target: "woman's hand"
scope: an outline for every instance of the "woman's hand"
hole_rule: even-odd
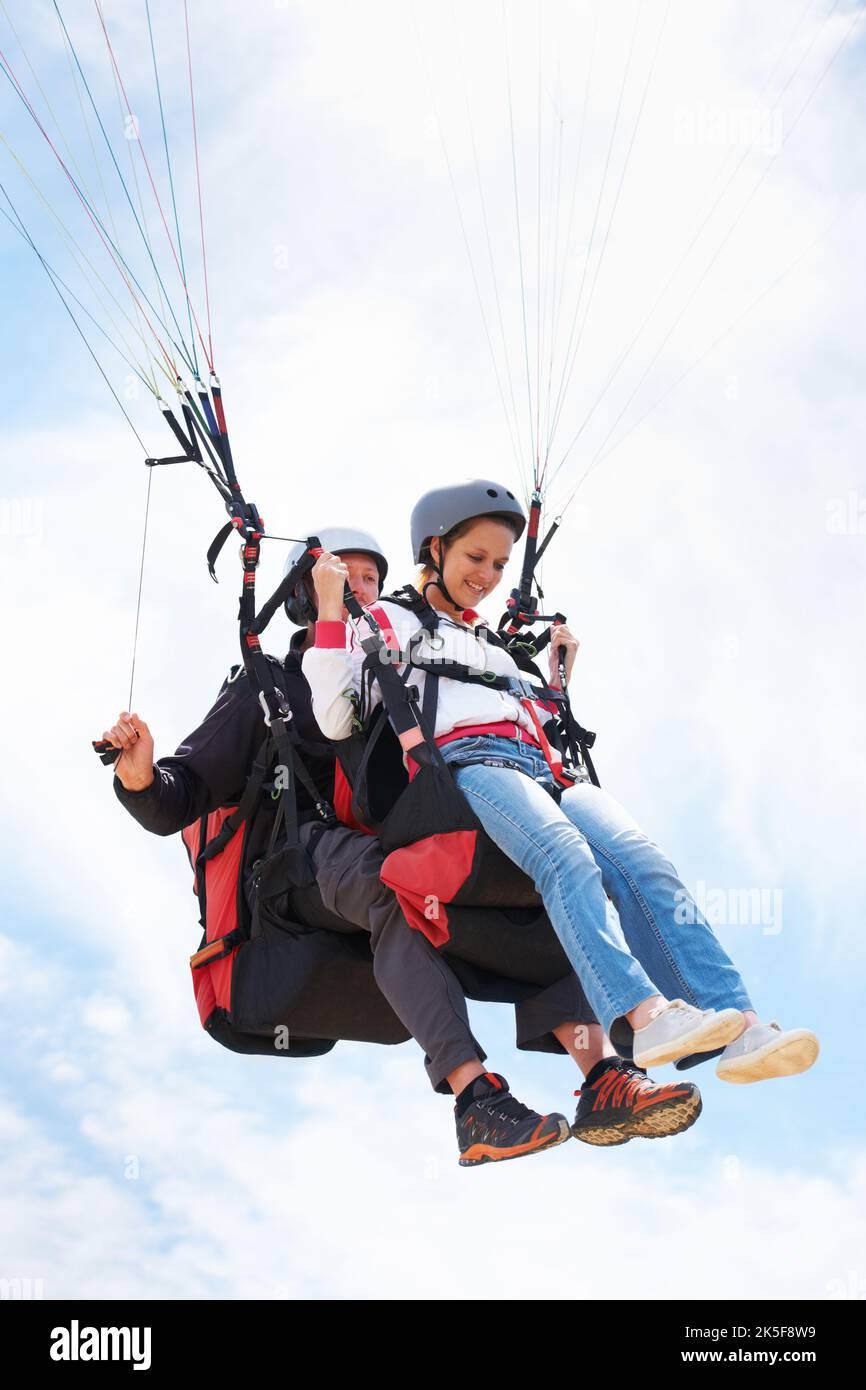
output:
[[[566,682],[569,681],[579,646],[579,642],[564,624],[556,624],[551,627],[550,656],[550,684],[553,688],[560,689],[559,666],[559,655],[560,649],[564,651],[565,657],[565,668]]]
[[[114,764],[114,772],[126,790],[139,791],[146,789],[154,779],[153,757],[154,742],[147,725],[134,713],[122,710],[116,724],[102,735],[104,741],[122,749],[121,755]]]
[[[343,597],[349,578],[348,568],[338,557],[324,550],[312,570],[312,574],[317,600],[318,618],[323,621],[343,621]]]

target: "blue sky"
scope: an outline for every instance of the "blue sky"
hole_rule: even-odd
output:
[[[597,1294],[863,1297],[864,1133],[859,1107],[864,892],[863,725],[866,504],[862,442],[863,39],[859,26],[792,128],[856,8],[673,2],[613,221],[563,422],[562,445],[573,435],[731,168],[748,156],[695,250],[560,477],[550,511],[566,501],[671,325],[675,328],[602,459],[576,494],[543,576],[582,642],[573,689],[580,720],[597,731],[601,780],[669,853],[692,890],[782,893],[782,931],[766,921],[718,928],[765,1017],[817,1030],[823,1055],[804,1078],[735,1088],[698,1069],[705,1113],[684,1137],[605,1153],[572,1142],[538,1160],[470,1174],[457,1169],[449,1102],[431,1093],[416,1050],[339,1045],[327,1058],[303,1063],[237,1058],[199,1029],[185,962],[199,935],[182,846],[147,836],[119,809],[88,745],[126,704],[144,496],[142,454],[30,253],[0,224],[3,574],[15,598],[4,744],[2,989],[5,1026],[2,1081],[4,1278],[41,1278],[47,1296],[432,1296],[475,1289],[475,1274],[453,1269],[453,1230],[496,1190],[523,1219],[491,1233],[487,1291],[506,1297],[518,1267],[536,1296]],[[191,7],[215,344],[241,478],[278,534],[351,517],[381,535],[400,579],[410,572],[406,516],[425,477],[517,476],[409,7],[377,0],[358,6],[296,1],[240,15],[229,6]],[[224,514],[204,477],[175,468],[154,477],[135,700],[164,754],[201,720],[236,652],[236,567],[227,548],[213,587],[203,555]],[[573,153],[594,23],[598,37],[568,289],[579,281],[624,70],[625,47],[604,7],[544,7],[544,110],[562,113],[565,154]],[[481,4],[459,22],[513,372],[524,349],[498,6]],[[478,269],[486,256],[452,28],[444,6],[416,6],[435,96]],[[523,1100],[571,1112],[577,1075],[565,1060],[515,1053],[508,1010],[473,1005],[474,1029]],[[538,29],[513,5],[509,12],[517,155],[525,210],[532,207]],[[195,247],[182,48],[166,5],[153,4],[187,240]],[[77,149],[83,143],[49,5],[7,7]],[[158,155],[142,9],[105,5],[150,158]],[[644,7],[612,166],[618,179],[665,8]],[[2,82],[0,128],[71,215],[72,204]],[[1,146],[2,178],[60,271],[63,249]],[[93,10],[82,3],[61,7],[88,63],[106,79]],[[148,448],[163,449],[161,423],[143,396],[129,403]],[[540,262],[532,219],[525,211],[524,268],[532,305]],[[616,185],[611,175],[594,244],[597,255]],[[263,591],[282,568],[276,549],[263,562]],[[685,372],[685,379],[625,438],[625,431]],[[0,17],[1,46],[19,69],[14,40]],[[282,651],[290,631],[280,619],[269,644]]]

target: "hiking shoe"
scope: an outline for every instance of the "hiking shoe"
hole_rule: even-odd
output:
[[[455,1107],[460,1166],[474,1166],[491,1161],[501,1161],[528,1155],[559,1144],[568,1139],[570,1131],[567,1119],[561,1114],[541,1115],[529,1109],[510,1094],[507,1081],[501,1075],[487,1072],[480,1076],[461,1094]]]
[[[709,1051],[731,1042],[745,1030],[746,1025],[741,1011],[731,1008],[720,1010],[699,1010],[678,998],[652,1011],[650,1024],[634,1032],[633,1057],[635,1065],[642,1068],[674,1061],[690,1053]]]
[[[580,1098],[571,1132],[574,1138],[590,1144],[608,1146],[623,1144],[633,1137],[655,1138],[678,1134],[694,1124],[701,1112],[702,1102],[698,1088],[692,1083],[656,1084],[648,1077],[645,1071],[618,1057],[610,1057],[602,1060],[593,1067],[579,1091],[573,1093]]]
[[[815,1034],[809,1029],[782,1030],[777,1022],[773,1021],[768,1026],[760,1023],[748,1027],[743,1034],[726,1047],[716,1067],[716,1074],[722,1080],[743,1084],[778,1077],[799,1074],[812,1066],[819,1054],[819,1043]]]

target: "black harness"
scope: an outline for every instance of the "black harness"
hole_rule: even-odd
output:
[[[416,589],[408,585],[381,600],[413,612],[420,624],[405,653],[391,651],[375,618],[347,592],[343,600],[354,618],[364,621],[372,631],[370,636],[358,638],[365,653],[352,735],[336,744],[337,756],[353,792],[353,815],[378,833],[386,852],[447,830],[474,829],[483,836],[483,829],[454,781],[453,768],[461,764],[446,762],[434,738],[440,681],[443,677],[512,694],[517,698],[552,701],[557,711],[544,731],[562,759],[564,778],[574,781],[582,765],[595,785],[599,784],[589,752],[596,736],[579,725],[571,711],[566,692],[549,687],[528,653],[525,641],[513,645],[486,628],[486,640],[508,652],[519,666],[521,677],[480,672],[455,661],[431,661],[420,657],[419,648],[440,626],[440,615]],[[416,727],[424,738],[410,753],[420,768],[411,782],[402,763],[402,749],[396,736]],[[378,683],[386,716],[370,703],[373,681]],[[421,670],[425,675],[423,702],[411,677]],[[549,789],[557,799],[565,787],[554,782]],[[404,666],[401,674],[396,668],[396,659]]]

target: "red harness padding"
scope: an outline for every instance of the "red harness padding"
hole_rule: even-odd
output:
[[[380,880],[393,890],[409,926],[420,930],[437,949],[449,940],[449,926],[445,904],[453,901],[470,878],[476,861],[477,832],[473,830],[456,830],[432,835],[392,852],[385,858],[380,871]],[[436,894],[425,892],[418,885],[430,886],[436,884]]]
[[[241,826],[222,851],[203,865],[204,895],[200,893],[200,874],[194,884],[194,891],[199,897],[207,943],[190,958],[193,987],[202,1026],[207,1028],[207,1021],[217,1008],[230,1014],[232,973],[239,941],[227,951],[218,943],[238,929],[237,895],[246,826]],[[201,819],[182,830],[182,835],[194,872],[200,850],[217,835],[236,807],[222,807],[207,816],[203,840]]]

